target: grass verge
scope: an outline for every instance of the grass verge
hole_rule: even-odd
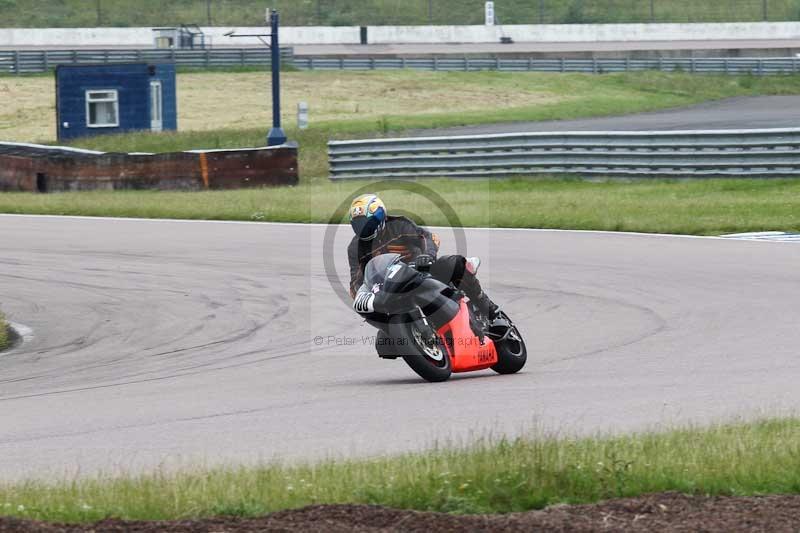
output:
[[[499,180],[430,180],[415,184],[412,191],[382,190],[365,181],[338,183],[321,182],[307,183],[291,188],[183,193],[144,191],[114,192],[81,192],[47,195],[20,193],[0,193],[1,213],[130,217],[327,223],[339,207],[365,188],[379,191],[392,212],[405,214],[426,225],[462,225],[468,227],[487,227],[581,229],[705,235],[768,230],[800,231],[800,179],[641,180],[630,182],[617,180],[596,182],[565,178]],[[448,221],[438,204],[429,199],[428,189],[441,195],[458,216],[458,221]]]
[[[5,319],[5,316],[0,311],[0,351],[8,347],[9,343],[8,326]]]
[[[256,516],[278,510],[322,503],[367,503],[400,508],[461,513],[503,513],[539,509],[556,503],[588,503],[608,498],[632,497],[648,493],[671,491],[708,495],[800,494],[800,419],[775,419],[752,423],[721,425],[705,429],[684,429],[664,433],[577,439],[550,437],[480,442],[466,447],[443,446],[433,451],[371,460],[332,461],[296,466],[268,465],[251,468],[225,468],[176,474],[156,473],[137,477],[88,479],[48,483],[30,482],[0,485],[0,514],[53,521],[84,522],[110,517],[129,519],[162,520],[225,515]]]
[[[169,2],[142,0],[136,3],[118,0],[1,0],[0,5],[0,18],[7,27],[55,27],[144,26],[172,25],[185,22],[224,26],[252,26],[263,24],[263,8],[253,0],[185,0]],[[496,5],[496,19],[504,24],[542,24],[632,22],[723,22],[777,20],[797,20],[797,3],[793,0],[734,1],[700,2],[688,0],[565,0],[504,0]],[[280,10],[283,25],[327,25],[340,26],[369,25],[484,24],[482,1],[471,0],[273,0],[270,6]]]

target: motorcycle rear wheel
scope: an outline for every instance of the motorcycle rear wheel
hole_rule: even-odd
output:
[[[490,368],[499,374],[513,374],[518,372],[525,366],[527,359],[527,350],[524,340],[516,327],[512,325],[511,330],[506,338],[501,341],[495,341],[495,345],[498,356],[498,362]],[[504,318],[509,319],[504,314]]]

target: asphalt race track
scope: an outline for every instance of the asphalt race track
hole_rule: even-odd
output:
[[[12,321],[33,327],[33,338],[0,357],[0,478],[7,479],[127,472],[150,468],[378,454],[407,450],[489,434],[515,435],[538,428],[565,433],[630,430],[795,410],[800,404],[798,303],[800,248],[797,244],[585,232],[468,230],[466,252],[486,259],[481,278],[491,293],[521,325],[531,357],[523,374],[501,377],[490,371],[455,377],[449,383],[434,385],[420,381],[402,361],[381,361],[363,339],[373,334],[337,297],[322,266],[324,226],[0,216],[0,302]],[[345,245],[350,228],[340,227],[335,242],[340,277],[346,277]],[[452,233],[444,231],[445,252],[454,252]]]
[[[696,105],[628,115],[570,120],[507,123],[460,127],[432,130],[414,130],[407,134],[413,136],[462,135],[516,133],[547,131],[636,131],[659,130],[718,130],[743,129],[797,128],[800,123],[800,96],[782,96],[738,97],[708,102]]]

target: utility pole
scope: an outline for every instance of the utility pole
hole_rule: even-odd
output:
[[[102,23],[102,0],[97,0],[96,3],[96,13],[97,21],[96,25],[99,27]]]
[[[212,8],[211,4],[212,0],[206,0],[207,22],[208,27],[213,25],[212,20]]]
[[[432,7],[433,0],[428,0],[428,24],[431,25],[433,24],[433,5]]]
[[[651,22],[655,22],[655,0],[650,0],[650,20]]]
[[[763,18],[764,21],[768,21],[768,0],[763,0],[762,4]]]

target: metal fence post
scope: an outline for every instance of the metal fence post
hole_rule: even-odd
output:
[[[560,60],[560,72],[563,73],[565,72],[565,61],[564,57],[561,57]]]
[[[245,66],[246,62],[245,57],[245,48],[244,50],[243,48],[239,50],[240,54],[240,64],[241,66]]]
[[[46,72],[50,70],[49,67],[49,62],[48,51],[44,51],[43,54],[43,71]]]
[[[528,62],[528,71],[533,71],[534,67],[534,62],[533,57],[529,57]]]
[[[434,71],[438,71],[438,57],[436,56],[434,56],[433,61],[433,69]]]
[[[15,50],[13,53],[13,57],[15,73],[16,75],[20,75],[21,74],[20,69],[20,52]]]

